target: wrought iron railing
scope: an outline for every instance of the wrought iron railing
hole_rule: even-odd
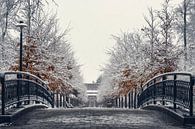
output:
[[[34,102],[40,102],[49,106],[55,107],[54,106],[53,94],[45,82],[39,78],[29,73],[23,72],[3,72],[1,73],[0,74],[0,95],[1,99],[0,103],[1,113],[3,116],[6,112],[6,110],[14,106],[16,107],[20,107],[21,105],[28,104]]]
[[[144,84],[143,86],[137,87],[131,90],[126,94],[124,95],[116,96],[110,99],[109,102],[111,102],[111,106],[109,106],[110,107],[127,108],[141,108],[152,104],[153,105],[161,105],[167,107],[165,108],[173,109],[173,111],[177,111],[183,114],[183,115],[192,116],[195,114],[195,85],[194,87],[195,82],[195,78],[191,73],[171,72],[169,73],[162,74],[153,78]],[[108,106],[105,104],[105,106]]]
[[[138,102],[137,104],[139,108],[140,107],[151,104],[156,104],[161,105],[168,106],[176,111],[179,108],[183,110],[188,113],[189,116],[193,116],[193,90],[194,80],[193,76],[189,73],[165,73],[167,74],[162,74],[158,76],[155,77],[149,81],[142,87],[137,96]]]

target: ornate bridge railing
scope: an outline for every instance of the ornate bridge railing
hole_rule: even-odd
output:
[[[138,107],[140,107],[151,104],[156,104],[161,105],[170,106],[175,110],[179,108],[187,112],[189,116],[193,116],[193,90],[194,80],[193,76],[189,73],[167,73],[155,77],[147,82],[141,89],[138,94],[137,97],[138,102],[137,103]]]
[[[189,113],[189,115],[192,115],[195,110],[195,106],[193,106],[195,103],[195,87],[193,87],[195,79],[190,73],[177,73],[171,72],[173,73],[160,74],[162,75],[157,76],[150,80],[144,85],[141,87],[134,89],[133,89],[126,94],[125,95],[115,96],[103,101],[105,103],[104,106],[110,107],[129,108],[137,108],[149,105],[149,104],[153,104],[164,105],[174,109],[181,108],[185,111]]]
[[[0,74],[0,97],[1,97],[0,101],[0,105],[1,113],[2,115],[6,114],[6,110],[11,108],[12,107],[20,107],[21,105],[28,104],[35,102],[40,102],[49,106],[54,107],[53,94],[47,85],[47,84],[44,83],[44,81],[33,75],[29,73],[23,72],[3,72],[1,73]]]

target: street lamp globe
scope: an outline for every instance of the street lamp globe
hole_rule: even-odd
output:
[[[17,27],[23,28],[28,26],[24,23],[25,22],[21,20],[21,21],[18,22],[18,24],[16,24],[16,28]]]

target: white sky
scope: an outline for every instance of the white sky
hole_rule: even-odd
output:
[[[108,61],[108,55],[105,54],[107,49],[112,48],[114,42],[111,37],[111,34],[120,34],[121,31],[132,31],[135,29],[139,29],[145,24],[144,20],[143,15],[147,15],[147,7],[153,7],[154,9],[159,8],[163,0],[55,0],[59,7],[57,7],[58,18],[59,18],[61,28],[66,27],[69,23],[71,27],[70,35],[71,39],[70,40],[77,59],[79,64],[83,65],[81,69],[85,82],[91,82],[96,80],[100,74],[100,70],[103,65]],[[177,2],[182,0],[173,0],[175,4],[179,4]]]

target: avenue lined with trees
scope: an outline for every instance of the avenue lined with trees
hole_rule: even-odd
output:
[[[108,50],[109,60],[102,68],[102,73],[97,80],[90,83],[84,83],[80,65],[75,57],[69,34],[71,30],[71,26],[60,27],[57,13],[52,13],[52,9],[48,8],[50,4],[58,6],[57,0],[0,0],[0,102],[0,127],[7,129],[14,128],[41,128],[45,129],[52,128],[110,128],[142,128],[146,129],[155,128],[193,128],[195,120],[195,110],[194,106],[195,102],[194,88],[195,80],[195,37],[195,0],[181,0],[181,3],[174,3],[173,0],[164,0],[159,10],[148,8],[148,13],[144,15],[145,25],[132,31],[122,32],[117,35],[111,35],[115,44],[113,47]]]

